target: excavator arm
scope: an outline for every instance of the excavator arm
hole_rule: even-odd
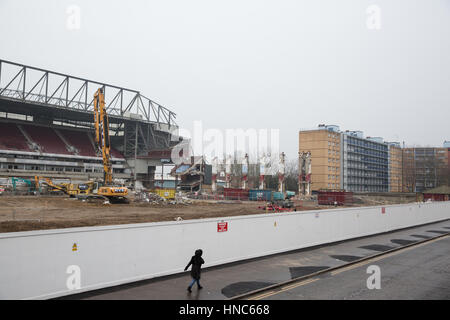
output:
[[[128,194],[128,189],[125,187],[117,187],[113,185],[113,173],[111,159],[111,149],[109,131],[109,122],[106,110],[104,93],[103,88],[99,88],[94,95],[94,108],[95,136],[95,140],[97,147],[102,154],[104,173],[104,186],[98,188],[97,195],[99,195],[107,198],[112,202],[129,202],[126,198]]]
[[[41,181],[46,185],[52,188],[52,189],[61,191],[66,194],[70,194],[69,193],[67,189],[67,186],[62,184],[63,185],[54,184],[51,179],[42,177],[35,176],[35,182],[37,186],[38,189],[39,187],[39,182]]]
[[[95,137],[95,141],[97,146],[102,153],[104,173],[104,183],[107,185],[111,185],[113,181],[112,176],[111,151],[109,131],[109,122],[105,106],[105,100],[104,95],[103,88],[99,88],[96,92],[94,96],[94,114],[95,130],[96,130]]]

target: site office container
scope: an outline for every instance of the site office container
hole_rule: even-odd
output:
[[[297,194],[293,191],[286,191],[286,196],[288,199],[296,196],[294,195]]]
[[[423,200],[426,201],[429,199],[430,199],[433,201],[448,201],[449,199],[449,195],[442,194],[424,193],[423,196]]]
[[[319,191],[318,194],[318,204],[321,205],[341,205],[353,203],[353,193],[351,192],[339,191]]]
[[[152,193],[158,194],[161,197],[169,200],[171,199],[175,199],[175,189],[160,188],[156,188],[149,191]]]
[[[249,192],[249,200],[256,201],[271,201],[272,199],[272,190],[251,189],[250,189]]]
[[[272,195],[272,199],[273,201],[280,200],[284,200],[285,198],[284,194],[281,192],[273,192]]]
[[[249,190],[242,189],[236,188],[224,188],[224,193],[223,191],[224,197],[225,199],[232,200],[248,200],[249,198]]]

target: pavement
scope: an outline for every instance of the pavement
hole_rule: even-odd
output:
[[[204,289],[198,290],[195,285],[190,294],[186,289],[191,280],[188,272],[181,274],[146,280],[124,285],[63,297],[61,299],[141,300],[223,300],[253,290],[309,274],[326,268],[340,266],[354,260],[450,232],[450,220],[445,221],[363,238],[308,249],[304,249],[225,265],[207,268],[202,271],[201,283]],[[312,281],[275,294],[261,297],[265,299],[397,299],[450,299],[450,236],[441,240],[415,247],[381,259],[373,263],[380,267],[381,275],[381,289],[368,289],[366,283],[368,276],[367,269],[368,265],[363,265],[335,274],[325,274]]]

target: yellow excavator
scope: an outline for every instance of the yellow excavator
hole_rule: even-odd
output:
[[[60,191],[72,197],[80,197],[87,196],[93,193],[96,188],[96,182],[91,181],[84,183],[77,183],[79,184],[71,183],[63,183],[55,184],[51,179],[39,176],[35,176],[35,180],[36,190],[39,190],[41,181],[50,188],[49,191],[52,192],[56,192]]]
[[[85,183],[76,184],[68,183],[63,183],[57,184],[53,183],[51,179],[36,176],[35,179],[36,184],[39,188],[39,181],[42,180],[44,184],[52,188],[51,191],[60,191],[70,196],[89,200],[97,198],[104,199],[108,199],[110,203],[128,203],[128,188],[124,186],[118,186],[113,184],[113,173],[111,159],[111,151],[109,131],[109,122],[105,106],[104,93],[102,87],[96,91],[94,98],[94,113],[95,135],[95,142],[97,147],[102,154],[104,174],[103,181],[99,182],[90,181]]]
[[[112,203],[128,203],[128,199],[126,197],[128,194],[128,188],[124,186],[116,186],[113,182],[113,172],[111,160],[111,151],[109,131],[109,123],[108,116],[106,112],[103,88],[99,88],[94,95],[94,113],[95,135],[95,140],[97,147],[102,152],[104,175],[103,180],[93,192],[94,195],[107,198]]]

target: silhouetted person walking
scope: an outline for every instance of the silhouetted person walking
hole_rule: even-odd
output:
[[[192,265],[191,272],[191,276],[193,279],[187,289],[190,293],[191,292],[193,291],[191,289],[195,282],[197,282],[198,289],[204,288],[200,285],[201,265],[205,263],[202,257],[201,258],[203,251],[199,249],[195,251],[195,255],[193,256],[192,257],[189,263],[185,268],[184,271],[188,269],[190,265]]]

